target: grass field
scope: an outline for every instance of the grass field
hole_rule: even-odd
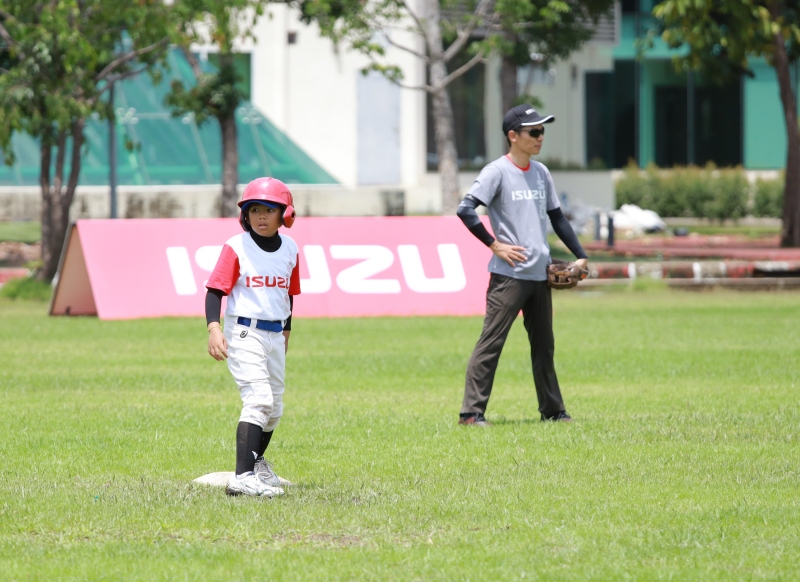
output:
[[[33,243],[41,240],[41,225],[39,221],[0,221],[0,241],[12,241],[29,243]]]
[[[232,468],[239,397],[225,366],[205,355],[206,332],[200,318],[106,322],[91,318],[47,318],[45,304],[0,300],[0,454],[0,580],[528,580],[791,580],[800,577],[800,404],[800,295],[651,292],[563,293],[556,296],[557,368],[573,424],[539,423],[521,322],[514,327],[501,363],[487,417],[495,423],[489,430],[456,426],[465,365],[482,323],[479,318],[296,320],[291,342],[285,415],[269,451],[279,473],[300,485],[274,500],[227,498],[221,489],[191,485],[193,477]]]

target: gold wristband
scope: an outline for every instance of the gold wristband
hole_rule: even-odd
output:
[[[216,322],[211,322],[213,323],[208,324],[207,329],[209,333],[212,329],[220,328],[218,329],[221,329],[221,325],[220,324]]]

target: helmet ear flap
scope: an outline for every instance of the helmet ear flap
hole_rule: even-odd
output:
[[[293,206],[290,204],[287,205],[282,217],[283,223],[287,228],[291,228],[294,222],[296,217],[296,213]]]

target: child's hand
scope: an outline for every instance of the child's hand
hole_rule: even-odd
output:
[[[208,348],[208,352],[216,361],[222,361],[228,357],[228,353],[227,351],[228,347],[227,342],[220,328],[216,327],[211,329],[209,333]]]

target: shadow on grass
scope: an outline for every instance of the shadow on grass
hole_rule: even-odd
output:
[[[487,419],[492,425],[497,426],[507,425],[511,426],[516,425],[525,425],[566,424],[570,423],[558,423],[539,420],[541,419],[537,417],[535,418],[509,419],[503,417],[495,419],[491,418]]]

